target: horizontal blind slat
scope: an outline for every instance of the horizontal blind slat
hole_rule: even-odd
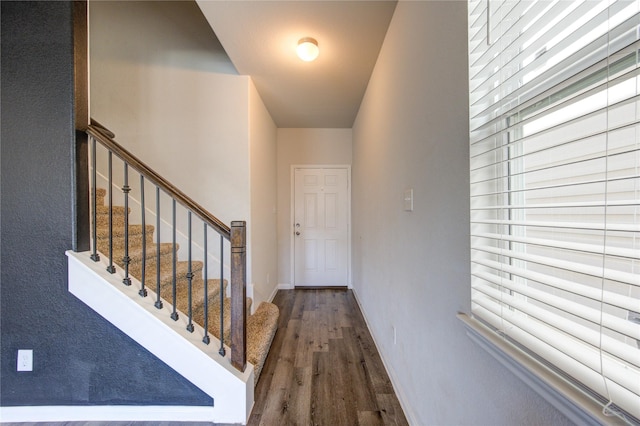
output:
[[[578,208],[582,209],[592,207],[615,207],[636,206],[640,206],[640,201],[635,199],[621,200],[607,200],[603,199],[602,201],[596,201],[568,202],[548,203],[526,204],[512,204],[490,205],[478,207],[472,207],[470,211],[504,210],[502,209],[557,209]],[[547,188],[534,188],[529,190],[546,189]],[[572,185],[573,186],[577,186],[577,184]],[[606,180],[602,182],[607,182]]]
[[[581,263],[569,261],[511,250],[497,248],[489,246],[475,246],[474,249],[483,251],[489,253],[538,264],[568,271],[596,277],[603,277],[606,279],[640,287],[640,275],[604,268],[600,266],[593,266]]]
[[[477,272],[473,275],[486,281],[528,297],[552,307],[588,321],[594,324],[599,324],[601,320],[603,326],[620,334],[640,342],[640,325],[605,313],[601,313],[600,309],[591,308],[563,297],[534,288],[524,284],[519,284],[509,279],[485,272]],[[513,302],[510,305],[528,313],[536,312],[538,318],[542,321],[549,322],[558,329],[564,329],[560,324],[565,322],[575,324],[568,319],[541,309],[515,298],[511,295],[503,295]],[[597,347],[600,343],[600,333],[576,324],[573,331],[583,340]],[[640,367],[640,349],[630,352],[620,351],[618,356]],[[504,302],[500,297],[496,297],[498,290],[487,287],[487,290],[480,290],[493,297]],[[547,321],[540,317],[542,312],[548,315]],[[472,288],[481,288],[481,284],[475,284]],[[616,343],[610,343],[610,346],[618,347]],[[607,339],[607,335],[602,338]]]
[[[590,253],[597,254],[640,260],[640,249],[627,249],[619,247],[605,246],[600,245],[579,243],[530,237],[522,237],[505,234],[485,233],[472,233],[471,237],[484,238],[497,241],[506,241],[543,246]]]
[[[640,312],[640,300],[631,296],[619,294],[599,288],[592,287],[546,274],[523,269],[489,259],[472,259],[472,263],[506,273],[512,274],[541,283],[554,288],[588,298],[595,301],[601,301],[609,305],[634,312]]]
[[[640,232],[640,224],[625,224],[613,223],[609,224],[584,222],[561,222],[557,221],[553,222],[535,221],[502,220],[482,219],[477,219],[470,222],[474,224],[503,225],[510,226],[533,227],[555,228],[564,229],[575,229],[599,231],[614,231],[635,233]]]

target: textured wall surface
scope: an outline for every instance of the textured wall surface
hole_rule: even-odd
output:
[[[1,281],[0,402],[2,406],[37,405],[149,404],[158,405],[211,405],[211,399],[67,292],[67,269],[65,252],[72,244],[73,91],[72,2],[1,2],[2,113],[1,124]],[[34,372],[16,372],[17,349],[34,349]]]

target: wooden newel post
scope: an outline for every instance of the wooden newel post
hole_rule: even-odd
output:
[[[230,238],[231,246],[231,361],[233,366],[240,371],[244,371],[246,367],[246,221],[232,221]]]

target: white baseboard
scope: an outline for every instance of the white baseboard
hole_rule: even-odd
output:
[[[279,289],[280,289],[278,284],[277,286],[274,286],[274,288],[270,295],[269,296],[267,300],[267,301],[271,303],[275,297],[276,294]]]
[[[214,408],[201,406],[24,406],[20,407],[0,407],[0,422],[4,423],[15,422],[55,422],[78,421],[153,421],[210,422],[214,417]]]
[[[277,287],[278,290],[290,290],[294,289],[294,286],[292,284],[286,283],[279,283]]]
[[[246,297],[253,298],[254,296],[254,284],[252,283],[248,283],[246,286]]]
[[[406,401],[408,400],[405,395],[402,388],[398,384],[399,382],[394,371],[386,360],[384,354],[379,350],[380,346],[378,344],[367,319],[367,315],[357,296],[355,289],[352,289],[356,302],[362,314],[368,329],[376,347],[376,349],[379,354],[385,369],[390,379],[392,386],[406,417],[409,424],[418,424],[416,417]]]

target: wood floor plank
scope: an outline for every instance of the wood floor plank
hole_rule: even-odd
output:
[[[384,421],[380,412],[381,411],[358,411],[358,424],[362,426],[380,426],[384,425]]]
[[[320,352],[314,354],[313,360],[312,379],[312,387],[310,409],[311,424],[315,425],[322,424],[335,424],[335,420],[332,416],[333,410],[327,410],[326,407],[330,406],[331,402],[331,369],[329,368],[331,361],[329,352]]]
[[[318,350],[318,335],[316,331],[316,311],[309,310],[305,310],[302,315],[300,336],[299,336],[294,367],[312,367],[313,353]]]
[[[357,338],[362,351],[365,363],[367,367],[367,372],[373,390],[375,394],[393,394],[394,392],[393,387],[373,341],[367,329],[360,327],[355,328]]]
[[[298,289],[279,291],[273,301],[280,309],[279,327],[256,390],[254,408],[248,424],[269,426],[282,424],[291,425],[406,425],[407,422],[363,317],[351,291],[342,289]]]
[[[312,411],[311,416],[312,425],[350,425],[357,424],[357,413],[350,395],[350,390],[345,384],[345,375],[339,363],[338,353],[332,349],[332,340],[329,352],[314,352],[314,361],[311,400]]]
[[[307,303],[308,305],[307,295],[302,292],[295,292],[295,290],[288,290],[294,292],[293,305],[291,308],[291,314],[290,319],[302,319],[303,312],[305,309]]]
[[[373,390],[363,353],[353,327],[343,327],[344,357],[343,362],[347,364],[347,370],[349,375],[348,380],[353,391],[353,394],[356,399],[356,406],[358,411],[377,411],[377,403],[375,394]]]
[[[262,414],[268,392],[275,372],[275,367],[277,363],[277,357],[268,357],[265,362],[260,378],[255,389],[254,396],[255,396],[254,405],[252,412],[258,415]],[[284,327],[279,327],[280,333],[276,333],[272,342],[271,349],[269,349],[275,353],[279,353],[282,347],[284,340],[286,328]]]
[[[314,325],[314,332],[316,335],[317,347],[317,351],[329,351],[329,339],[333,337],[330,333],[330,322],[331,316],[326,304],[320,304],[320,309],[316,313],[316,322]]]
[[[307,425],[311,424],[311,403],[312,381],[312,366],[294,369],[293,383],[291,385],[292,390],[289,411],[289,424],[294,425]]]
[[[378,402],[383,419],[385,425],[402,426],[408,426],[408,423],[397,398],[395,394],[378,394],[377,397]]]
[[[272,342],[270,352],[276,354],[280,353],[287,329],[296,296],[294,292],[277,292],[273,301],[279,308],[278,330]],[[260,379],[255,390],[255,399],[252,413],[259,417],[263,411],[269,387],[270,387],[278,357],[272,356],[266,359]]]
[[[298,338],[300,330],[301,321],[293,319],[289,321],[285,330],[284,338],[274,368],[270,384],[263,402],[261,402],[262,408],[256,413],[261,415],[260,424],[286,424],[282,422],[288,415],[288,411],[291,389],[291,383],[293,379],[294,364],[297,350]],[[254,411],[257,408],[254,404]]]
[[[391,382],[380,357],[372,337],[360,312],[359,309],[354,314],[354,319],[356,335],[362,351],[372,387],[376,394],[393,394],[394,392]],[[354,304],[357,306],[354,298]]]
[[[296,296],[294,292],[288,292],[282,291],[276,293],[272,303],[276,304],[279,308],[279,321],[278,325],[281,326],[286,327],[286,323],[288,322],[292,315],[293,305],[294,307],[294,301]]]

